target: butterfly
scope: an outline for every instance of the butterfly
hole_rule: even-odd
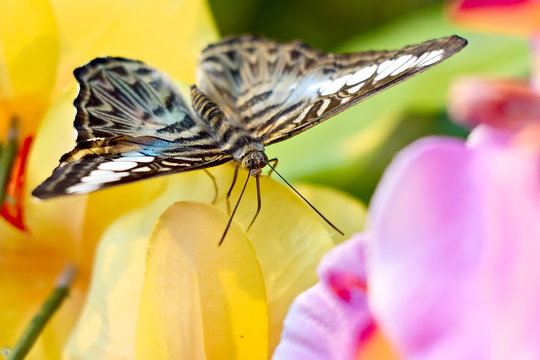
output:
[[[192,86],[190,99],[183,96],[169,77],[162,72],[140,61],[117,57],[98,57],[73,72],[81,88],[74,102],[77,111],[74,124],[78,134],[75,148],[61,157],[59,165],[48,178],[33,191],[33,196],[43,199],[72,194],[83,194],[111,186],[168,174],[207,168],[233,161],[257,178],[268,162],[265,146],[287,139],[308,129],[369,97],[437,64],[458,52],[468,43],[458,36],[445,37],[391,51],[372,51],[342,54],[324,53],[300,42],[280,43],[253,36],[230,37],[201,51],[197,72],[198,84]]]

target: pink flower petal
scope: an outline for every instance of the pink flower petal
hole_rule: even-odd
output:
[[[327,360],[337,360],[356,359],[359,351],[375,329],[374,323],[367,306],[365,283],[364,256],[364,240],[358,235],[338,246],[326,255],[319,266],[319,275],[321,282],[301,294],[294,302],[285,320],[281,341],[275,351],[273,359],[278,360],[294,359]]]
[[[475,29],[517,34],[529,34],[536,32],[540,29],[540,1],[536,0],[456,0],[450,1],[449,12],[449,16],[458,23]]]
[[[489,125],[500,129],[516,131],[533,122],[540,123],[540,95],[532,91],[527,83],[516,80],[493,80],[474,78],[464,78],[455,82],[450,90],[449,103],[449,111],[453,119],[471,128],[481,124]]]
[[[369,274],[370,304],[379,325],[406,358],[443,360],[452,359],[496,360],[501,359],[540,359],[540,232],[540,154],[509,146],[467,146],[459,140],[440,138],[429,138],[417,142],[402,152],[387,171],[373,199],[370,213],[372,241],[367,254]]]

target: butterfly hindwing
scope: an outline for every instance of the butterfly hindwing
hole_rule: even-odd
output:
[[[200,55],[197,78],[199,88],[217,103],[229,119],[245,127],[250,128],[255,131],[261,128],[263,123],[269,123],[273,116],[291,106],[291,111],[306,104],[308,99],[304,97],[295,99],[290,98],[302,84],[304,77],[310,72],[315,71],[324,53],[297,42],[289,43],[279,43],[261,38],[250,36],[229,38],[217,44],[209,45]]]
[[[42,199],[71,194],[81,194],[118,184],[123,184],[151,177],[204,168],[219,165],[232,159],[217,150],[213,151],[203,151],[187,147],[183,147],[173,143],[165,144],[165,140],[149,137],[136,137],[120,136],[114,138],[88,141],[78,144],[76,148],[62,157],[60,164],[49,178],[33,191],[33,195]]]
[[[49,178],[33,191],[33,195],[39,198],[48,198],[62,195],[86,193],[109,186],[161,175],[214,166],[228,161],[232,158],[222,151],[197,115],[193,113],[170,80],[162,73],[141,62],[127,59],[107,57],[96,59],[84,66],[75,70],[75,75],[80,84],[80,92],[75,101],[77,112],[75,124],[78,134],[76,147],[61,158],[60,163]]]
[[[326,54],[298,42],[283,44],[254,37],[233,38],[209,47],[202,52],[199,67],[199,80],[201,89],[208,93],[210,97],[217,96],[223,100],[217,103],[238,116],[238,121],[242,122],[262,139],[266,145],[291,137],[311,127],[345,109],[442,61],[462,49],[467,41],[455,35],[410,46],[394,51],[373,51],[345,54]]]

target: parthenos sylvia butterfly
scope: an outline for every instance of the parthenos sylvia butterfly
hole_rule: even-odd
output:
[[[165,74],[140,61],[115,57],[98,58],[75,70],[74,74],[80,85],[80,91],[74,103],[77,111],[74,124],[78,134],[75,148],[61,157],[60,163],[51,176],[33,191],[33,195],[43,199],[69,194],[82,194],[111,186],[162,175],[211,167],[233,160],[249,171],[251,175],[258,176],[268,160],[264,152],[265,146],[281,141],[302,132],[357,103],[437,64],[461,50],[468,43],[457,35],[424,42],[393,51],[373,51],[344,54],[324,53],[299,42],[281,43],[251,36],[228,38],[203,50],[198,63],[198,85],[191,87],[191,99],[184,98]]]

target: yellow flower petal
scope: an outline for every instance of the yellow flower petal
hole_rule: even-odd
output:
[[[0,1],[0,139],[4,138],[11,119],[15,115],[20,119],[22,136],[30,134],[43,113],[47,104],[52,86],[55,78],[59,52],[59,42],[55,19],[49,2],[45,0],[19,0],[15,1]]]
[[[299,292],[306,289],[317,281],[316,268],[320,259],[333,245],[329,232],[335,231],[327,226],[325,222],[296,195],[289,189],[268,177],[261,177],[262,210],[247,235],[251,240],[263,272],[268,299],[270,327],[269,338],[269,348],[272,352],[279,340],[283,321],[290,305]],[[256,204],[256,194],[253,178],[250,183],[239,209],[235,222],[241,225],[242,229],[246,229],[255,214]],[[237,199],[240,189],[238,184],[232,195],[232,199]],[[240,170],[239,175],[239,182],[243,181],[247,173]],[[222,198],[218,205],[225,211],[225,203]]]
[[[116,354],[123,354],[130,358],[132,349],[137,348],[137,355],[143,358],[149,351],[155,356],[172,351],[184,337],[178,333],[199,323],[201,333],[191,331],[190,343],[200,345],[199,350],[189,348],[196,354],[222,354],[224,345],[219,341],[227,342],[226,351],[237,354],[260,352],[262,359],[272,352],[279,338],[283,319],[293,298],[316,281],[316,267],[321,257],[333,244],[324,223],[306,204],[289,190],[270,178],[261,179],[263,208],[246,238],[238,232],[246,228],[255,213],[256,199],[253,178],[249,185],[230,232],[221,247],[217,246],[227,218],[226,212],[219,213],[207,205],[182,203],[169,209],[158,223],[150,242],[146,272],[143,263],[146,239],[150,238],[151,226],[174,200],[187,199],[211,202],[214,196],[213,182],[203,171],[167,176],[167,185],[160,195],[142,210],[133,212],[119,219],[108,231],[101,243],[95,270],[96,275],[85,310],[68,348],[69,357],[80,359],[107,358]],[[233,171],[231,165],[209,169],[216,178],[219,191],[218,207],[226,209],[225,194],[230,186]],[[231,198],[233,206],[247,172],[240,170],[238,182]],[[239,304],[250,310],[248,318],[237,311]],[[136,343],[133,332],[133,322],[139,317]],[[242,266],[238,276],[231,276],[233,266]],[[262,276],[263,281],[258,288],[254,280]],[[207,274],[203,277],[193,278],[194,274]],[[228,254],[231,248],[241,253]],[[178,287],[167,286],[168,282],[174,282]],[[189,272],[178,269],[196,269]],[[139,307],[139,295],[143,289]]]
[[[137,327],[137,358],[184,359],[240,359],[267,358],[268,312],[263,278],[254,250],[236,226],[232,227],[223,245],[218,247],[216,241],[221,235],[227,221],[227,216],[211,206],[200,203],[183,203],[174,204],[162,215],[150,240],[145,280],[141,300],[139,323]]]
[[[147,242],[147,235],[152,224],[145,220],[146,211],[131,213],[119,220],[107,230],[96,252],[96,260],[92,274],[92,281],[86,303],[64,352],[65,359],[134,359],[134,342],[137,312],[144,273]]]
[[[313,204],[316,208],[345,234],[343,236],[336,232],[331,233],[332,239],[336,245],[348,239],[354,234],[361,231],[364,225],[366,213],[366,208],[363,204],[353,197],[343,192],[329,187],[318,185],[299,183],[301,184],[295,184],[295,188]]]
[[[98,56],[123,56],[142,60],[166,72],[173,77],[192,83],[194,79],[196,58],[200,50],[209,43],[217,39],[217,32],[205,1],[199,0],[118,0],[114,1],[100,0],[86,1],[54,0],[53,3],[58,20],[61,34],[65,46],[59,74],[59,83],[64,84],[71,80],[71,73],[74,68],[83,64]]]
[[[72,249],[74,244],[68,245],[76,239],[80,241],[80,234],[84,213],[84,201],[77,197],[68,197],[46,201],[40,201],[31,197],[30,193],[39,183],[49,176],[52,171],[58,164],[58,159],[65,151],[69,151],[74,145],[74,131],[71,124],[74,116],[74,110],[71,104],[77,90],[73,89],[64,95],[50,108],[32,145],[28,161],[25,181],[26,195],[24,205],[25,221],[36,242],[57,242],[59,248],[67,247]]]
[[[26,176],[25,221],[36,242],[45,243],[60,249],[71,259],[81,266],[89,268],[93,260],[93,253],[97,242],[106,228],[114,219],[130,210],[143,206],[158,195],[164,188],[164,177],[117,187],[88,195],[68,196],[42,201],[31,197],[31,191],[51,174],[62,154],[71,150],[75,144],[75,131],[72,124],[75,112],[72,103],[77,91],[74,87],[59,97],[49,110],[33,143]]]
[[[144,279],[147,243],[153,227],[159,216],[178,199],[187,198],[194,198],[205,201],[211,201],[213,194],[213,185],[204,172],[196,171],[189,173],[164,177],[165,185],[158,196],[141,209],[130,212],[117,220],[109,227],[101,240],[97,250],[92,282],[86,305],[65,351],[67,359],[113,359],[122,358],[131,359],[135,358],[135,334],[141,290]],[[225,174],[232,170],[226,167]]]

